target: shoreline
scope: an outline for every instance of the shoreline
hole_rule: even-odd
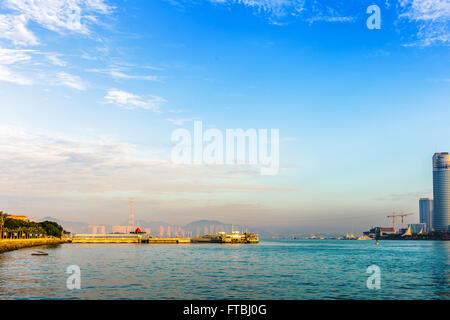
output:
[[[59,244],[67,242],[68,241],[56,238],[45,238],[43,239],[8,239],[0,240],[0,254],[6,252],[20,249],[25,248],[44,245]]]

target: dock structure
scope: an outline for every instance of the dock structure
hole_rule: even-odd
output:
[[[142,236],[135,234],[77,234],[70,238],[69,242],[76,243],[142,243]]]
[[[245,244],[258,243],[259,239],[258,235],[254,233],[246,233],[248,232],[241,233],[238,231],[232,231],[231,235],[224,232],[220,232],[216,234],[209,234],[193,238],[191,241],[197,243],[216,243],[237,244]]]
[[[177,244],[198,243],[228,243],[232,244],[237,243],[243,244],[258,243],[259,239],[258,235],[251,233],[241,233],[237,231],[233,231],[232,234],[226,234],[223,232],[211,235],[206,235],[194,238],[174,237],[153,237],[144,233],[140,232],[125,234],[76,234],[67,240],[73,243],[136,243],[159,244]]]
[[[142,239],[142,243],[158,244],[159,242],[160,244],[167,243],[172,243],[177,244],[190,243],[192,239],[188,238],[177,238],[179,237],[173,238],[157,238],[150,237]]]
[[[152,244],[165,243],[173,243],[175,244],[188,243],[192,242],[190,238],[182,238],[178,237],[170,238],[159,238],[149,237],[145,235],[139,234],[135,234],[131,233],[129,234],[77,234],[70,238],[68,242],[77,243],[148,243]]]

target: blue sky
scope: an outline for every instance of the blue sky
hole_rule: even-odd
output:
[[[5,0],[0,2],[0,199],[3,211],[39,217],[50,215],[63,219],[97,223],[120,223],[126,220],[128,197],[135,197],[136,218],[182,223],[202,218],[259,226],[281,225],[306,230],[335,231],[389,223],[385,216],[393,210],[418,213],[418,197],[432,195],[431,160],[433,152],[450,150],[449,65],[449,2],[439,0],[372,1],[204,0],[106,1],[100,0]],[[280,173],[275,176],[262,176],[250,166],[177,166],[170,162],[171,133],[180,126],[192,130],[193,120],[201,120],[206,128],[276,128],[280,130]],[[367,7],[375,3],[381,8],[381,30],[370,30],[366,27]]]

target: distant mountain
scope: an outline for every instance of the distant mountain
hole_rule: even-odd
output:
[[[193,235],[214,234],[212,233],[223,232],[230,233],[234,230],[238,230],[242,231],[243,229],[240,225],[225,224],[219,221],[213,220],[197,220],[199,221],[194,221],[184,226],[184,230],[191,232]]]
[[[47,221],[51,221],[55,222],[59,224],[67,231],[74,233],[88,233],[90,232],[89,228],[89,224],[88,224],[81,222],[64,221],[56,218],[50,217],[45,217],[37,220],[39,221],[37,222]]]
[[[185,227],[196,227],[201,226],[199,227],[214,225],[227,225],[215,220],[197,220],[199,221],[194,221],[187,224]]]

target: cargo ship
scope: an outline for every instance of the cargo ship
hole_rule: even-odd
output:
[[[192,238],[190,242],[201,243],[231,243],[231,244],[235,243],[239,244],[248,243],[246,244],[255,243],[259,243],[259,239],[258,235],[254,233],[250,233],[246,232],[242,233],[238,231],[232,231],[231,235],[224,232],[220,232],[216,234],[208,234],[203,236]]]

